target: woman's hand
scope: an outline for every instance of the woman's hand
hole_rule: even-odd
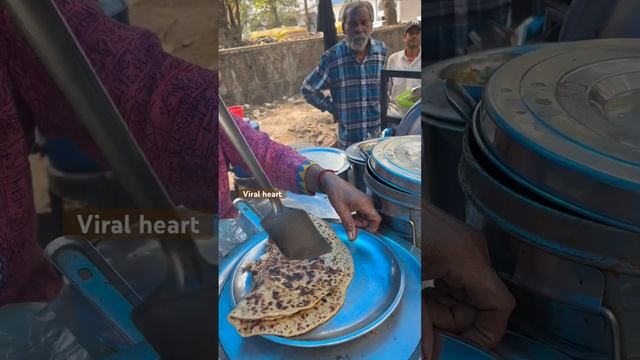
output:
[[[364,228],[370,232],[377,232],[381,221],[381,217],[375,209],[371,198],[332,172],[324,172],[320,175],[323,169],[316,165],[312,165],[307,171],[306,177],[309,190],[316,192],[322,192],[326,194],[341,220],[346,230],[350,240],[355,240],[357,233],[357,227]]]

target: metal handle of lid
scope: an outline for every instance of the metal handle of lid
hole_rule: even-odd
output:
[[[410,216],[409,221],[411,227],[412,235],[412,242],[413,246],[418,247],[419,247],[417,238],[417,234],[416,227],[415,223],[411,217]]]
[[[615,314],[611,309],[603,305],[596,307],[586,306],[578,302],[567,302],[566,299],[562,299],[546,294],[543,297],[553,301],[572,306],[579,309],[584,310],[590,313],[601,315],[610,328],[612,340],[613,360],[622,360],[622,342],[619,322]],[[517,287],[518,285],[507,276],[500,273],[500,277],[507,283]]]
[[[272,190],[273,186],[264,171],[235,122],[231,114],[227,108],[222,98],[219,95],[219,121],[224,132],[231,142],[234,148],[236,149],[254,177],[258,185],[263,189],[268,190]],[[281,213],[283,205],[278,198],[270,197],[269,199],[274,209],[276,215]]]
[[[620,337],[620,328],[619,323],[616,316],[608,307],[602,306],[600,309],[601,314],[606,320],[610,324],[613,346],[613,360],[622,360],[622,341]]]
[[[473,112],[477,106],[477,103],[466,90],[463,86],[450,79],[446,79],[443,83],[443,87],[446,99],[448,103],[461,118],[469,125],[472,121]]]

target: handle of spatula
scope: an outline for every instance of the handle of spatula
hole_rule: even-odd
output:
[[[270,190],[274,189],[265,172],[236,124],[221,97],[219,95],[219,121],[224,132],[231,142],[233,146],[240,155],[254,177],[259,187],[265,190]],[[277,198],[269,198],[277,215],[282,211],[282,202]]]

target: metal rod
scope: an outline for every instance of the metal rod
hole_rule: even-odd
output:
[[[248,144],[246,140],[235,123],[222,98],[219,96],[219,120],[224,132],[240,155],[245,164],[249,167],[249,170],[254,177],[259,187],[266,190],[272,190],[273,186],[264,171]],[[274,209],[276,215],[280,213],[282,209],[282,203],[278,198],[270,197],[269,199]]]
[[[612,343],[613,351],[613,360],[622,360],[622,340],[620,336],[620,326],[616,316],[608,307],[602,306],[600,310],[601,313],[611,328]]]
[[[85,126],[118,179],[138,206],[149,209],[171,209],[175,207],[135,141],[131,136],[122,118],[58,10],[51,0],[0,0],[0,4],[4,5],[41,61],[76,113],[79,119]],[[184,287],[186,274],[201,276],[191,254],[198,254],[193,241],[159,241],[168,258],[168,269],[174,270],[172,274],[179,288]]]
[[[387,94],[387,83],[390,78],[396,78],[421,79],[421,71],[390,70],[385,69],[381,71],[381,87],[380,91],[381,121],[381,125],[382,129],[388,128],[388,121],[387,116],[389,101]]]

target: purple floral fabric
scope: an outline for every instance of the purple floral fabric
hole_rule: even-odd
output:
[[[232,215],[226,170],[229,163],[241,163],[238,155],[230,147],[226,138],[218,135],[217,112],[218,73],[185,62],[165,53],[157,37],[149,31],[120,24],[104,16],[94,3],[80,0],[55,0],[57,5],[127,124],[130,131],[176,204],[226,216]],[[55,272],[44,259],[36,240],[36,221],[28,156],[34,140],[34,127],[38,127],[46,137],[68,137],[94,157],[100,159],[99,152],[73,111],[32,50],[12,23],[6,11],[0,8],[0,305],[21,301],[46,301],[56,296],[61,284]],[[267,135],[253,130],[239,121],[243,132],[276,186],[296,191],[305,189],[299,172],[305,168],[305,160],[290,149],[270,141]]]

